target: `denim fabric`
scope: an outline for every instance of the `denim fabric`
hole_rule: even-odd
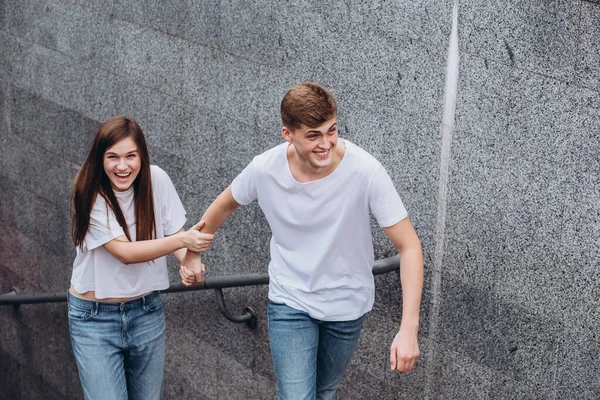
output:
[[[268,306],[268,320],[270,344],[274,368],[280,399],[285,400],[321,400],[332,399],[350,362],[357,345],[364,319],[364,315],[353,321],[323,321],[312,318],[307,313],[297,310],[286,305],[269,301]]]
[[[166,325],[162,299],[159,292],[153,292],[139,299],[121,303],[95,302],[81,299],[68,292],[68,316],[73,350],[85,399],[122,400],[150,400],[162,398],[162,393],[165,353]]]

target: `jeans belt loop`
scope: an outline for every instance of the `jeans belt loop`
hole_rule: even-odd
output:
[[[146,295],[142,297],[143,311],[145,312],[146,310]]]

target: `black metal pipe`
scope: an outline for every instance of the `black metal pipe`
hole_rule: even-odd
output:
[[[184,286],[181,282],[173,284],[167,289],[161,292],[165,293],[170,293],[188,291],[212,289],[217,289],[230,287],[253,286],[265,285],[269,283],[269,279],[268,274],[249,274],[245,275],[235,275],[229,276],[207,277],[202,284],[189,287]],[[64,302],[67,300],[66,291],[59,293],[21,294],[16,294],[14,291],[0,296],[0,306],[5,305],[13,305]],[[377,275],[390,272],[395,270],[399,270],[399,258],[397,255],[389,258],[379,260],[374,263],[373,274]]]
[[[216,288],[215,292],[217,304],[223,316],[230,321],[236,323],[240,323],[244,322],[248,327],[252,329],[256,328],[257,322],[257,318],[254,312],[250,307],[246,307],[240,315],[231,315],[227,308],[224,300],[224,296],[221,288]]]

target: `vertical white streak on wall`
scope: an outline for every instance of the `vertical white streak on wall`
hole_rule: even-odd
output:
[[[438,359],[437,354],[441,300],[441,290],[445,235],[449,167],[451,156],[450,152],[452,137],[455,125],[455,117],[459,70],[459,58],[457,24],[458,20],[458,0],[454,1],[452,16],[452,27],[449,41],[443,117],[441,129],[442,139],[439,179],[438,202],[438,208],[435,237],[434,266],[432,277],[432,304],[429,327],[429,342],[427,358],[427,366],[425,394],[427,398],[436,398],[439,375],[438,367],[441,367],[441,359]]]

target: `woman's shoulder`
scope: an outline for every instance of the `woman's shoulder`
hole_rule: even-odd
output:
[[[161,186],[165,184],[171,183],[171,179],[167,172],[158,166],[156,165],[151,165],[150,168],[151,174],[151,178],[153,186]]]
[[[155,176],[158,179],[165,178],[163,177],[168,177],[168,174],[161,168],[157,165],[150,165],[151,176],[154,180]]]
[[[152,186],[155,198],[163,196],[170,192],[175,191],[174,185],[170,177],[166,171],[156,165],[151,165],[150,168],[151,172],[151,176]]]

